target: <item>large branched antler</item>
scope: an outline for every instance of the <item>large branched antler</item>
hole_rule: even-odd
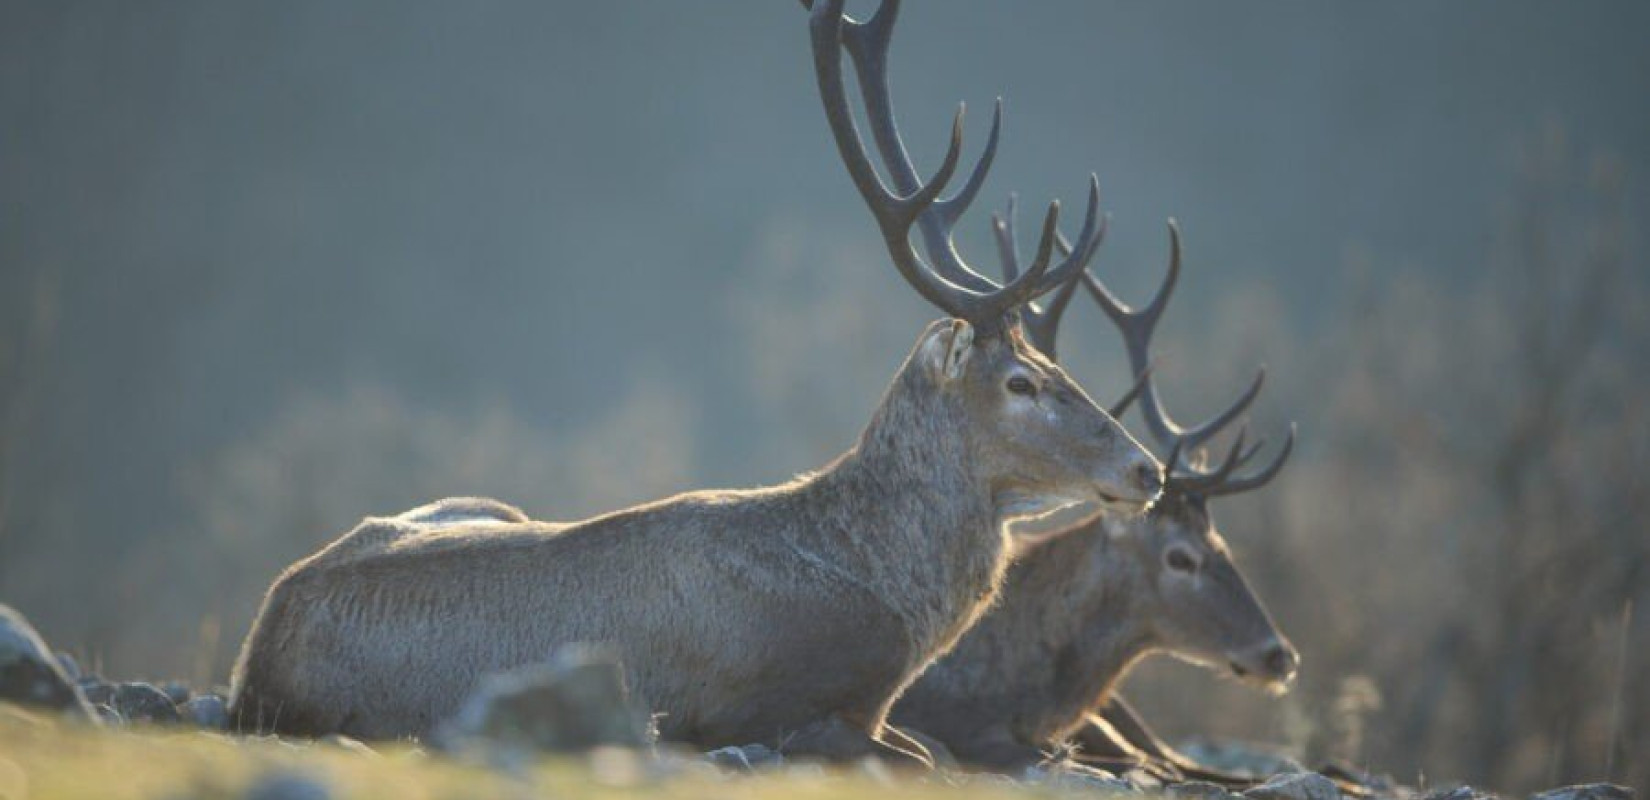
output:
[[[951,230],[977,194],[991,165],[1000,133],[1001,105],[997,106],[987,146],[960,190],[948,198],[939,198],[957,169],[960,157],[963,113],[961,106],[954,120],[947,153],[938,171],[925,183],[920,180],[899,135],[887,83],[887,52],[899,6],[898,0],[885,0],[871,19],[860,23],[843,15],[843,0],[802,0],[811,13],[810,25],[816,75],[826,116],[845,167],[878,224],[897,270],[923,297],[947,313],[967,320],[983,330],[996,330],[1014,309],[1078,276],[1098,245],[1098,181],[1091,176],[1088,209],[1076,249],[1050,269],[1059,215],[1059,201],[1049,204],[1035,258],[1026,271],[1000,286],[967,265],[956,250]],[[866,118],[894,186],[891,192],[876,170],[855,125],[843,82],[841,53],[845,49],[852,58],[866,104]],[[930,264],[917,254],[909,239],[913,225],[921,227]]]
[[[1045,309],[1033,303],[1026,303],[1019,312],[1023,329],[1033,345],[1052,360],[1057,359],[1056,349],[1059,327],[1064,314],[1079,284],[1087,274],[1086,269],[1058,287]],[[1011,193],[1004,215],[993,214],[992,224],[999,255],[999,261],[1004,280],[1012,282],[1019,273],[1018,244],[1015,229],[1017,198]],[[1132,387],[1107,410],[1113,418],[1120,418],[1144,390],[1151,373],[1151,366],[1139,371]],[[1110,219],[1108,214],[1101,217],[1096,236],[1096,248],[1104,238]],[[1062,235],[1057,237],[1056,243],[1066,255],[1073,251]]]
[[[1249,387],[1227,408],[1202,423],[1189,427],[1176,423],[1165,411],[1150,371],[1150,340],[1177,283],[1181,265],[1181,245],[1178,227],[1172,219],[1168,222],[1171,252],[1167,275],[1154,297],[1137,311],[1116,298],[1097,278],[1085,271],[1082,278],[1085,287],[1122,334],[1132,371],[1137,375],[1141,414],[1152,437],[1170,453],[1164,463],[1169,487],[1208,496],[1231,494],[1262,487],[1276,475],[1292,452],[1296,429],[1292,423],[1283,446],[1271,462],[1255,473],[1235,477],[1236,471],[1251,461],[1264,445],[1264,439],[1245,449],[1246,429],[1240,431],[1226,457],[1211,471],[1189,464],[1186,456],[1207,442],[1247,410],[1264,384],[1265,371],[1262,367]],[[1071,252],[1062,236],[1057,244],[1063,252]]]
[[[1028,303],[1020,309],[1022,327],[1033,346],[1052,359],[1056,358],[1057,335],[1060,322],[1084,274],[1079,271],[1055,290],[1044,309],[1033,303]],[[997,248],[1001,273],[1005,281],[1013,281],[1020,273],[1018,240],[1016,234],[1017,197],[1011,193],[1005,213],[992,215],[992,228]],[[1089,257],[1083,260],[1085,270],[1104,238],[1109,222],[1109,215],[1102,215],[1095,230]],[[1057,245],[1065,248],[1061,254],[1068,256],[1074,251],[1062,236],[1057,235]],[[1132,391],[1116,408],[1125,408],[1136,392]]]

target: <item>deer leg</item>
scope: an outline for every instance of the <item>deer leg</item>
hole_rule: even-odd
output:
[[[1108,720],[1097,714],[1090,714],[1079,728],[1070,735],[1069,741],[1077,746],[1083,756],[1116,760],[1128,760],[1138,763],[1147,759],[1149,755],[1129,742]]]
[[[882,740],[909,752],[926,752],[932,760],[934,767],[944,769],[956,769],[959,765],[956,758],[945,744],[919,730],[900,728],[890,724],[884,724]]]
[[[1183,779],[1205,781],[1233,788],[1246,788],[1257,783],[1253,778],[1207,767],[1180,753],[1166,743],[1142,720],[1138,714],[1124,699],[1114,693],[1099,710],[1097,717],[1120,736],[1127,744],[1146,756],[1155,764],[1165,766],[1181,775]]]
[[[1140,717],[1136,711],[1121,696],[1114,693],[1108,697],[1105,703],[1098,710],[1098,716],[1133,749],[1150,757],[1172,761],[1185,758],[1167,745]]]
[[[797,730],[783,741],[779,750],[788,757],[813,757],[836,763],[856,761],[865,758],[874,758],[901,767],[918,767],[924,770],[933,770],[933,761],[922,745],[900,733],[898,744],[882,741],[870,734],[864,726],[853,723],[839,716],[832,716]]]
[[[1138,748],[1107,719],[1097,714],[1091,714],[1083,725],[1070,736],[1070,741],[1077,746],[1078,753],[1075,758],[1078,762],[1119,774],[1138,769],[1163,782],[1179,782],[1185,779],[1174,762],[1154,757]]]

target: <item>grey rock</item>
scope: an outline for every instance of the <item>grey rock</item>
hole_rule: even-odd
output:
[[[1531,795],[1530,800],[1634,800],[1636,793],[1633,788],[1607,783],[1595,783],[1562,787]]]
[[[1195,739],[1182,744],[1178,749],[1195,762],[1217,770],[1251,776],[1262,779],[1282,773],[1298,773],[1307,771],[1302,765],[1277,748],[1252,743]]]
[[[176,723],[182,720],[176,706],[168,695],[151,684],[139,682],[121,683],[115,688],[112,705],[126,720],[162,723]]]
[[[1120,793],[1138,793],[1139,789],[1128,781],[1119,778],[1104,770],[1083,765],[1067,760],[1058,760],[1026,768],[1019,778],[1024,782],[1063,791],[1097,791],[1115,794]]]
[[[116,686],[97,677],[94,676],[80,679],[78,685],[84,697],[93,705],[108,705],[113,703]]]
[[[70,653],[60,651],[55,654],[55,659],[60,667],[69,678],[73,681],[78,681],[83,676],[78,663]]]
[[[763,744],[749,744],[741,746],[730,746],[711,751],[705,754],[705,758],[713,765],[727,769],[744,772],[752,772],[762,769],[781,767],[785,764],[784,755]]]
[[[1144,791],[1160,791],[1164,789],[1164,781],[1145,768],[1136,767],[1118,773],[1117,777],[1127,782],[1137,790]]]
[[[82,720],[93,721],[98,719],[77,686],[38,633],[21,614],[8,606],[0,603],[0,700],[8,700],[22,705],[40,707],[62,711]]]
[[[127,722],[126,718],[117,710],[111,706],[105,703],[99,703],[94,706],[94,712],[100,721],[109,725],[116,726],[124,726]]]
[[[210,730],[219,731],[228,729],[230,720],[226,701],[221,695],[207,693],[191,697],[180,709],[185,720],[199,727]]]
[[[1164,793],[1174,800],[1230,800],[1243,797],[1217,784],[1201,781],[1188,781],[1168,786]]]
[[[1435,788],[1421,796],[1419,800],[1492,800],[1497,797],[1496,794],[1465,785]]]
[[[618,662],[597,649],[572,647],[561,650],[550,662],[488,676],[454,716],[439,727],[431,743],[448,751],[477,749],[519,752],[582,752],[598,746],[645,747],[650,744],[648,718],[630,702]]]
[[[954,773],[944,776],[945,782],[951,785],[962,786],[983,786],[1011,791],[1024,789],[1021,781],[1010,775],[988,772],[978,772],[976,773]]]
[[[325,784],[310,776],[289,772],[271,772],[260,777],[249,786],[244,796],[245,800],[329,800],[331,793]]]
[[[1328,778],[1313,772],[1301,772],[1279,774],[1259,785],[1244,791],[1243,795],[1254,800],[1340,800],[1341,794],[1337,785]]]
[[[169,681],[158,687],[171,700],[174,705],[181,705],[189,701],[192,695],[192,690],[185,684],[179,681]]]
[[[1367,772],[1341,761],[1331,761],[1321,764],[1317,771],[1344,786],[1351,784],[1362,788],[1377,796],[1388,796],[1406,793],[1414,796],[1414,791],[1399,792],[1400,787],[1389,775]]]

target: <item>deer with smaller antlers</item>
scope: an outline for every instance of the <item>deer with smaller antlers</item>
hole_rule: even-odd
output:
[[[1149,367],[1149,340],[1179,278],[1181,255],[1178,229],[1170,222],[1171,255],[1167,277],[1153,300],[1138,312],[1125,305],[1087,272],[1079,279],[1122,334],[1138,383],[1112,411],[1117,416],[1137,397],[1148,431],[1167,452],[1164,493],[1145,516],[1104,514],[1029,548],[1010,571],[997,606],[899,699],[890,720],[914,734],[937,740],[961,762],[998,770],[1017,770],[1042,762],[1052,747],[1073,737],[1099,751],[1107,767],[1150,756],[1171,774],[1181,767],[1199,777],[1223,777],[1199,769],[1157,741],[1111,690],[1135,663],[1151,653],[1167,653],[1221,670],[1272,691],[1283,691],[1295,674],[1299,658],[1249,587],[1215,525],[1207,504],[1211,499],[1263,487],[1282,468],[1293,446],[1293,427],[1275,458],[1253,474],[1237,474],[1260,452],[1262,442],[1247,448],[1241,431],[1218,466],[1206,468],[1194,454],[1247,409],[1262,387],[1264,371],[1229,407],[1200,425],[1186,428],[1172,420],[1163,407]],[[1076,288],[1077,280],[1057,290],[1046,309],[1023,308],[1024,327],[1040,350],[1054,358],[1058,324]],[[1008,216],[993,220],[1004,275],[1018,273],[1011,200]]]
[[[1088,212],[1075,249],[1053,264],[1059,204],[1050,204],[1035,261],[1011,282],[958,284],[944,276],[967,268],[949,245],[949,226],[967,208],[989,167],[999,124],[973,172],[955,196],[939,197],[958,166],[961,143],[960,111],[944,162],[928,183],[896,174],[893,192],[882,184],[859,139],[844,89],[840,53],[885,49],[898,2],[889,0],[864,24],[845,17],[842,0],[820,0],[809,18],[816,79],[839,154],[877,223],[896,269],[918,292],[948,315],[923,331],[856,443],[834,462],[787,484],[757,489],[691,492],[571,524],[533,522],[501,503],[472,499],[450,501],[396,518],[370,520],[282,573],[271,587],[235,666],[231,712],[244,726],[295,734],[339,733],[370,739],[422,736],[451,713],[488,673],[544,661],[569,643],[597,643],[619,656],[628,688],[657,718],[661,738],[704,747],[782,741],[788,752],[842,759],[876,754],[927,762],[922,747],[883,727],[897,695],[990,606],[1011,556],[1006,523],[1042,509],[1085,501],[1138,512],[1156,498],[1163,480],[1156,460],[1024,337],[1016,309],[1081,273],[1097,247],[1097,191],[1091,178]],[[926,264],[909,242],[919,218],[927,235],[945,240],[949,261]],[[891,111],[872,101],[867,115],[874,130],[895,134]]]

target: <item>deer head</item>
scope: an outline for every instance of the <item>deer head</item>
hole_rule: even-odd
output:
[[[1153,439],[1167,451],[1165,492],[1149,513],[1136,519],[1117,518],[1105,522],[1115,542],[1135,562],[1144,592],[1138,601],[1160,648],[1191,661],[1229,670],[1234,676],[1273,691],[1285,690],[1300,663],[1296,650],[1280,632],[1234,562],[1207,506],[1211,498],[1261,488],[1277,474],[1293,450],[1294,426],[1275,457],[1264,467],[1248,475],[1237,474],[1263,448],[1264,440],[1246,448],[1246,431],[1240,430],[1223,459],[1214,467],[1206,465],[1202,447],[1248,408],[1265,382],[1262,369],[1246,390],[1225,409],[1199,425],[1187,427],[1177,423],[1166,413],[1150,370],[1150,338],[1179,278],[1181,251],[1178,227],[1170,220],[1171,259],[1165,281],[1147,306],[1137,311],[1118,300],[1100,281],[1085,272],[1083,285],[1122,333],[1131,366],[1139,381],[1122,406],[1138,395],[1141,415]]]
[[[962,109],[955,115],[947,154],[935,175],[925,183],[918,178],[897,128],[887,81],[887,53],[900,2],[887,0],[868,21],[859,22],[843,15],[843,0],[802,0],[812,12],[810,26],[817,80],[828,123],[845,167],[877,223],[896,270],[922,296],[952,319],[930,329],[916,350],[943,391],[954,395],[970,423],[971,457],[985,474],[996,476],[992,492],[1011,517],[1067,502],[1092,501],[1137,509],[1150,502],[1162,485],[1158,464],[1059,367],[1027,341],[1019,311],[1035,297],[1078,279],[1100,242],[1097,180],[1091,175],[1086,219],[1074,249],[1053,265],[1060,203],[1049,204],[1035,257],[1028,268],[1000,286],[966,264],[954,245],[952,229],[974,199],[992,163],[1001,126],[1001,103],[997,107],[987,145],[960,189],[946,198],[940,196],[958,168],[962,143]],[[857,130],[844,89],[842,51],[852,59],[866,107],[866,120],[887,168],[892,190],[878,173]],[[920,256],[910,241],[913,227],[921,230],[928,258]]]

